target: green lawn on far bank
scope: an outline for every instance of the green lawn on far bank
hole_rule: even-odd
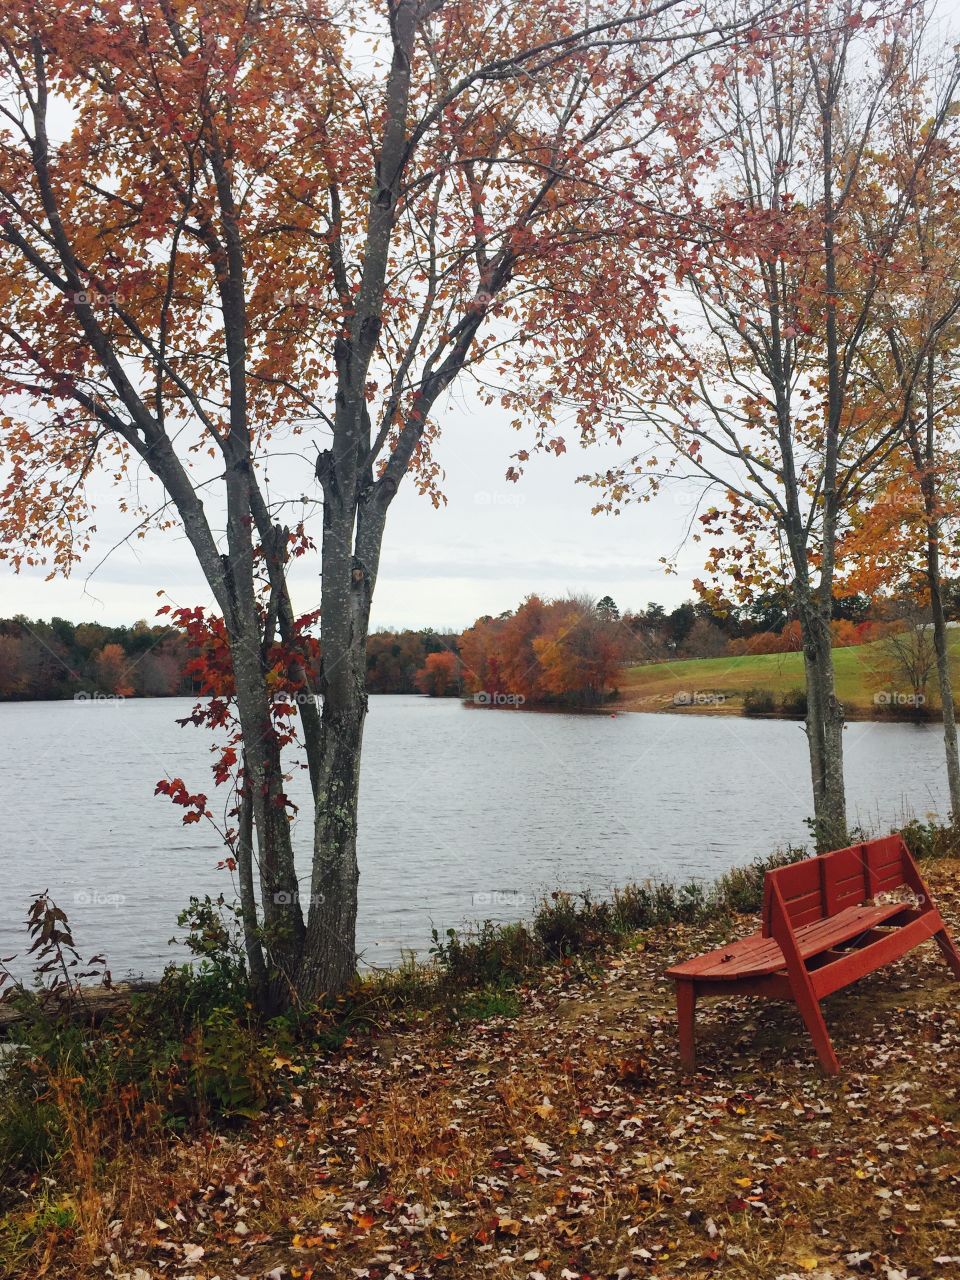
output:
[[[751,689],[763,689],[773,694],[778,707],[784,694],[805,687],[802,653],[793,653],[734,656],[643,664],[626,668],[621,679],[619,704],[626,710],[655,710],[672,707],[675,694],[723,694],[723,701],[717,703],[701,700],[684,710],[712,713],[740,713],[744,693]],[[881,641],[870,644],[835,649],[834,656],[838,696],[849,713],[868,715],[875,713],[874,697],[878,687],[876,671],[884,666]],[[955,681],[960,679],[960,633],[953,631],[951,635],[951,665]],[[936,705],[936,675],[933,671],[927,697]]]

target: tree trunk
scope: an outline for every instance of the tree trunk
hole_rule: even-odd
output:
[[[836,697],[831,629],[836,541],[841,501],[838,486],[841,420],[843,412],[847,375],[842,352],[848,349],[841,337],[838,311],[835,184],[834,123],[844,75],[836,63],[823,63],[815,68],[814,85],[820,113],[823,196],[823,223],[822,234],[825,295],[825,349],[827,386],[822,495],[823,512],[820,573],[816,594],[816,608],[810,611],[810,648],[822,739],[822,789],[819,811],[815,813],[815,835],[818,852],[845,846],[848,840],[843,765],[843,710]]]
[[[939,693],[942,711],[944,739],[951,813],[955,819],[960,818],[960,754],[958,750],[957,730],[950,671],[947,628],[943,604],[939,557],[939,528],[937,522],[928,516],[927,531],[926,565],[931,604],[933,634],[937,668]]]
[[[843,759],[843,738],[844,718],[843,709],[836,696],[832,652],[828,645],[820,675],[824,696],[825,760],[825,785],[822,811],[818,825],[818,850],[823,851],[845,847],[848,842],[848,834]]]
[[[253,826],[253,809],[252,798],[246,778],[246,760],[244,759],[244,782],[239,801],[237,856],[240,903],[244,941],[252,998],[257,1008],[264,1009],[268,1003],[269,982],[261,940],[254,875]]]
[[[814,835],[817,850],[821,852],[845,846],[848,840],[843,762],[843,709],[836,696],[832,643],[829,620],[824,618],[819,608],[809,599],[801,606],[800,617],[804,651],[808,706],[806,726],[810,753],[814,803]]]
[[[230,644],[236,696],[245,754],[245,786],[250,793],[257,852],[263,920],[263,943],[268,969],[269,988],[265,1002],[265,1011],[272,1012],[286,1005],[296,981],[303,946],[304,926],[299,900],[280,750],[271,720],[269,694],[261,664],[258,639],[231,637]]]
[[[803,645],[807,709],[805,727],[808,744],[815,817],[822,811],[824,800],[824,785],[825,773],[824,752],[823,711],[820,698],[820,682],[818,678],[815,655],[812,644],[807,645],[805,636]]]
[[[926,572],[931,604],[932,622],[942,716],[951,814],[954,820],[960,819],[960,757],[950,671],[947,629],[944,609],[940,563],[940,529],[936,469],[936,417],[935,412],[936,352],[931,350],[925,362],[924,397],[924,443],[921,450],[919,433],[908,419],[906,437],[919,478],[924,505],[926,530]]]
[[[367,695],[357,683],[351,697],[340,702],[326,695],[321,718],[320,785],[316,816],[311,899],[303,957],[298,982],[299,997],[308,1003],[345,990],[357,974],[355,941],[359,871],[357,855],[357,819],[362,737],[367,708]]]
[[[366,649],[371,601],[376,580],[387,502],[378,502],[368,476],[355,511],[341,500],[346,487],[337,481],[333,461],[324,459],[320,468],[325,488],[321,591],[321,688],[323,701],[319,730],[314,840],[309,914],[297,982],[299,998],[308,1003],[343,992],[355,979],[358,868],[357,839],[361,747],[368,702],[366,691]]]

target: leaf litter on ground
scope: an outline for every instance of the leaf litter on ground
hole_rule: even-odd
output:
[[[331,1051],[281,1061],[293,1080],[291,1100],[242,1131],[182,1140],[141,1172],[143,1213],[118,1221],[103,1249],[87,1261],[57,1253],[45,1266],[48,1276],[126,1280],[319,1280],[417,1280],[450,1276],[554,1280],[708,1277],[784,1280],[927,1280],[960,1276],[960,1009],[957,986],[931,943],[825,1003],[826,1017],[844,1068],[840,1078],[822,1078],[800,1019],[790,1007],[742,999],[703,1001],[698,1012],[699,1070],[693,1078],[680,1075],[672,987],[662,976],[668,965],[728,937],[730,923],[653,929],[586,971],[561,963],[518,991],[519,1016],[456,1024],[441,1016],[406,1014]],[[960,871],[955,860],[931,864],[932,889],[953,928],[960,918]]]

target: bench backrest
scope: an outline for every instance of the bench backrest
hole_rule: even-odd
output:
[[[762,936],[772,936],[771,916],[774,884],[779,890],[791,927],[796,929],[834,915],[849,907],[863,904],[880,894],[903,886],[914,887],[917,877],[916,867],[901,836],[895,834],[816,856],[766,873],[762,917]]]

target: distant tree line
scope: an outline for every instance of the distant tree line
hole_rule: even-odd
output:
[[[656,601],[637,611],[622,611],[608,594],[598,600],[572,595],[550,601],[534,594],[516,609],[481,617],[461,635],[432,629],[380,630],[367,637],[366,682],[369,693],[447,697],[493,693],[518,695],[524,705],[565,704],[591,705],[604,701],[616,687],[618,671],[625,664],[796,651],[801,648],[800,627],[787,592],[762,595],[747,605],[717,611],[705,601],[685,601],[671,610]],[[56,617],[47,622],[19,616],[0,620],[0,700],[59,699],[90,691],[135,698],[191,695],[198,687],[184,668],[196,654],[190,638],[179,628],[140,621],[128,626],[75,623]],[[848,596],[835,601],[832,633],[834,648],[867,643],[922,626],[923,620],[906,593],[901,597]],[[960,581],[944,584],[948,618],[960,616]]]
[[[58,616],[48,621],[20,616],[0,620],[0,700],[57,700],[85,693],[100,693],[128,697],[189,696],[197,691],[196,680],[183,669],[197,655],[195,646],[181,628],[138,621],[131,626],[107,626],[95,623],[75,624]],[[369,637],[367,649],[367,688],[372,693],[430,693],[441,697],[462,691],[457,634],[441,634],[429,629],[376,632]]]
[[[78,694],[96,692],[125,697],[136,696],[153,697],[192,693],[193,681],[182,674],[190,653],[183,633],[169,626],[152,626],[143,620],[128,626],[110,627],[94,623],[75,624],[58,616],[48,622],[19,616],[0,620],[0,700],[44,700],[70,698]]]
[[[741,606],[732,605],[721,609],[706,601],[686,601],[670,611],[653,601],[644,609],[617,615],[633,639],[628,660],[636,663],[798,651],[802,646],[800,625],[789,592],[768,592]],[[873,598],[861,593],[834,599],[831,633],[833,648],[871,643],[901,630],[917,611],[915,594],[905,587],[900,593]],[[960,581],[944,583],[948,619],[960,617]]]
[[[404,693],[425,692],[443,696],[460,692],[459,670],[457,664],[460,637],[455,633],[439,633],[429,629],[395,631],[383,630],[372,633],[367,639],[366,660],[367,691],[371,693]],[[438,685],[437,674],[441,672],[455,672],[450,689],[445,680]]]

